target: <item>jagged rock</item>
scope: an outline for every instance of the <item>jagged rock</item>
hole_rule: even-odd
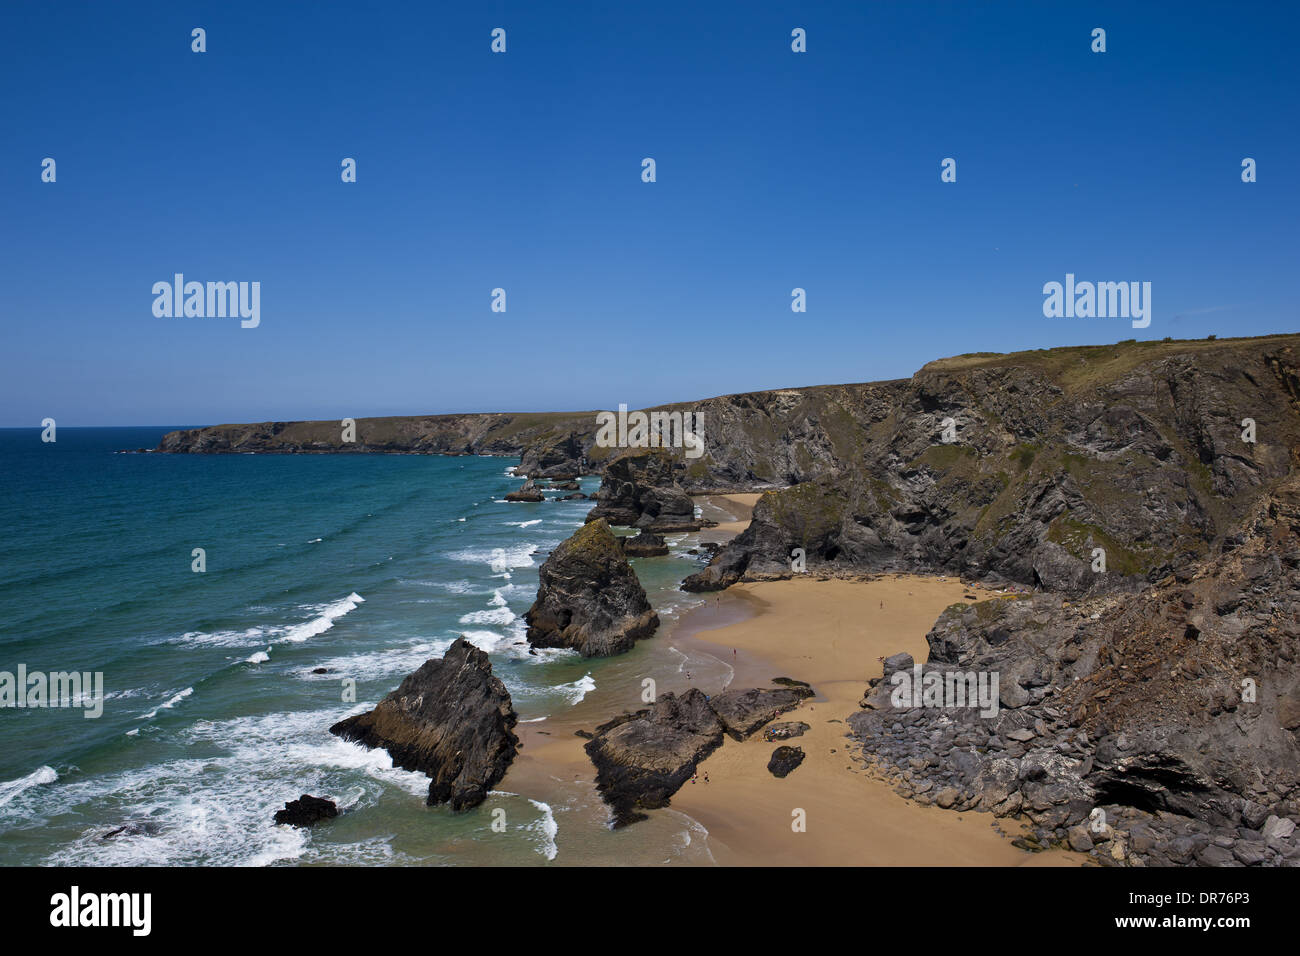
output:
[[[697,765],[723,742],[722,728],[702,692],[693,688],[680,696],[669,693],[661,695],[652,708],[617,718],[598,727],[593,738],[584,746],[597,770],[597,789],[612,810],[614,826],[619,827],[647,817],[640,811],[667,806],[671,797],[695,772]]]
[[[625,537],[618,539],[627,557],[638,557],[659,556],[668,554],[669,548],[662,536],[644,530],[634,537]]]
[[[505,494],[505,500],[513,502],[540,502],[544,500],[544,494],[531,477],[518,490]]]
[[[805,754],[801,747],[784,745],[775,749],[767,766],[768,770],[775,776],[779,778],[784,778],[801,764],[804,759]]]
[[[572,430],[562,436],[552,436],[533,443],[522,453],[517,472],[534,479],[547,478],[568,482],[586,471],[584,446],[577,430]],[[576,485],[567,490],[578,490]]]
[[[581,490],[578,482],[574,480],[565,480],[563,481],[554,481],[551,485],[552,489],[568,491],[572,492]]]
[[[814,691],[805,685],[801,687],[789,687],[778,689],[764,689],[758,688],[741,691],[728,691],[715,695],[709,699],[709,705],[714,711],[727,734],[737,741],[744,740],[777,716],[799,705],[804,699],[814,696]]]
[[[629,650],[635,641],[652,635],[660,622],[615,536],[603,519],[586,524],[555,549],[540,568],[538,598],[525,616],[528,643],[534,647],[573,648],[585,657],[614,655]]]
[[[427,774],[432,780],[427,801],[430,806],[449,802],[456,812],[478,806],[506,772],[520,745],[513,731],[518,719],[504,684],[492,675],[489,657],[460,636],[441,659],[431,659],[407,677],[371,711],[344,719],[330,728],[330,733],[366,746],[383,748],[390,754],[396,767]]]
[[[703,523],[695,517],[694,502],[674,479],[676,460],[669,451],[659,448],[627,449],[607,463],[600,487],[596,494],[597,505],[588,515],[588,521],[604,519],[613,525],[632,526],[658,533],[699,530]]]
[[[322,820],[336,818],[339,812],[335,803],[330,800],[303,794],[299,799],[286,802],[284,809],[276,812],[273,819],[276,824],[285,824],[300,827],[309,827]]]

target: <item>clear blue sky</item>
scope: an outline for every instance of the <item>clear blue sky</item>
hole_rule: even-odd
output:
[[[1300,211],[1296,4],[1084,3],[328,3],[6,3],[0,9],[0,425],[186,424],[440,412],[631,407],[746,390],[902,377],[939,355],[1147,338],[1261,334],[1299,329],[1296,284]],[[1042,285],[1070,272],[1082,279],[1152,282],[1153,324],[1139,332],[1123,319],[1044,319]],[[151,286],[179,271],[189,279],[261,281],[261,327],[241,330],[238,320],[155,318]],[[507,29],[508,53],[490,53],[491,28]],[[357,158],[358,183],[340,182],[341,158]],[[958,182],[940,183],[942,158],[958,160]],[[808,313],[791,313],[790,290],[807,289]],[[1241,183],[1240,161],[1257,159],[1258,183]],[[489,311],[492,288],[507,289],[508,312]],[[190,30],[206,28],[208,52],[191,53]],[[807,29],[808,53],[790,51],[792,28]],[[1092,28],[1107,29],[1107,53],[1090,52]],[[641,183],[641,159],[656,158],[658,182]],[[57,183],[39,181],[45,156],[57,159]]]

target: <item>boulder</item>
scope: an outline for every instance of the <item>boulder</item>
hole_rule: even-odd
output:
[[[284,809],[276,812],[274,816],[274,823],[303,827],[309,827],[322,820],[336,818],[339,812],[335,803],[330,800],[303,794],[299,799],[286,802]]]
[[[538,598],[526,614],[528,643],[534,647],[573,648],[585,657],[614,655],[629,650],[635,641],[652,636],[660,622],[614,534],[602,519],[583,526],[550,554],[539,570]]]
[[[371,711],[348,718],[330,727],[330,733],[372,748],[381,747],[391,755],[396,766],[428,775],[432,779],[427,801],[430,806],[449,802],[454,811],[468,810],[482,803],[490,789],[501,780],[518,750],[519,742],[513,731],[518,719],[504,684],[493,676],[488,656],[460,636],[441,659],[429,659]]]
[[[505,495],[505,500],[513,502],[540,502],[544,500],[544,495],[533,479],[529,478],[520,488]]]
[[[801,764],[806,754],[800,747],[784,745],[775,749],[767,766],[768,770],[775,776],[779,778],[784,778]]]
[[[662,536],[643,530],[634,537],[624,537],[619,539],[625,554],[629,557],[639,557],[660,556],[668,554],[669,548]]]

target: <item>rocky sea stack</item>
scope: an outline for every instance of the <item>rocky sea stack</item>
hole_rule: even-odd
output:
[[[613,525],[635,527],[657,533],[700,530],[702,523],[695,515],[694,502],[675,479],[676,470],[685,466],[667,450],[660,448],[626,450],[608,462],[596,497],[598,504],[588,515],[588,522],[603,518]]]
[[[528,643],[534,647],[573,648],[585,657],[608,656],[628,651],[637,640],[652,636],[659,624],[658,618],[616,538],[604,520],[587,523],[555,549],[540,568],[538,598],[525,616]]]
[[[431,659],[403,680],[398,689],[383,699],[372,711],[344,719],[330,728],[330,732],[347,740],[387,750],[397,767],[426,774],[431,778],[428,805],[450,803],[453,810],[466,810],[481,804],[494,785],[501,780],[520,746],[513,730],[518,719],[504,684],[492,675],[489,657],[461,637],[455,641],[442,659]]]

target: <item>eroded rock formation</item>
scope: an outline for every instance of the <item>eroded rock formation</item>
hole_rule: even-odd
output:
[[[554,550],[540,568],[538,597],[525,616],[528,643],[534,647],[573,648],[585,657],[613,655],[627,651],[639,639],[650,637],[658,626],[658,618],[614,534],[603,519],[587,523]]]
[[[513,729],[518,719],[504,684],[492,674],[488,656],[461,637],[455,641],[442,659],[431,659],[403,680],[399,688],[384,698],[372,711],[344,719],[331,727],[330,732],[347,740],[388,751],[397,767],[427,774],[431,779],[427,804],[449,803],[454,811],[470,809],[482,803],[490,789],[501,780],[520,746]]]

